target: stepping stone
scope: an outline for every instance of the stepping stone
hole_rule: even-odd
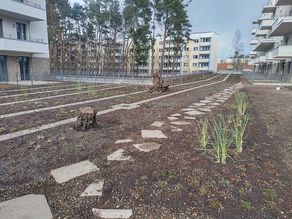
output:
[[[57,183],[63,183],[68,181],[79,176],[81,176],[94,171],[99,171],[99,168],[94,164],[87,160],[88,161],[83,161],[78,163],[67,166],[62,167],[57,169],[51,170],[51,173],[55,179]]]
[[[203,103],[195,103],[192,105],[199,106],[205,106],[207,104]]]
[[[181,114],[177,113],[176,114],[172,114],[171,117],[176,117],[183,116]]]
[[[95,182],[91,184],[85,189],[81,195],[81,197],[90,196],[102,196],[102,193],[104,182],[103,180],[99,180],[101,181]]]
[[[177,120],[179,119],[175,117],[167,117],[168,119],[172,121]]]
[[[180,132],[184,130],[174,126],[171,126],[171,131],[176,132]]]
[[[226,101],[222,99],[219,99],[215,101],[218,101],[216,102],[224,103]]]
[[[97,209],[93,208],[92,210],[94,215],[100,217],[100,218],[111,219],[127,219],[131,217],[132,215],[132,210],[130,209]]]
[[[53,217],[46,199],[44,195],[38,195],[31,194],[13,199],[0,203],[0,218],[7,219],[53,219]]]
[[[184,121],[177,121],[175,122],[171,122],[172,125],[176,125],[180,126],[184,125],[188,125],[191,123]]]
[[[202,100],[199,102],[204,103],[210,103],[212,101],[206,100]]]
[[[187,120],[196,120],[196,117],[183,117]]]
[[[186,112],[184,113],[192,116],[196,116],[202,115],[206,114],[203,112],[199,112],[201,111],[193,110],[195,111]]]
[[[211,112],[211,109],[209,108],[199,108],[197,109],[203,112]]]
[[[158,127],[162,127],[164,123],[165,122],[157,121],[153,123],[152,122],[151,126]]]
[[[161,146],[162,145],[154,142],[152,142],[150,143],[134,144],[133,146],[139,150],[143,152],[149,152],[151,151],[160,149]]]
[[[120,139],[122,140],[118,140],[114,143],[117,144],[123,144],[133,142],[133,140],[131,139]]]
[[[213,102],[215,103],[210,103],[209,105],[215,106],[219,106],[221,104],[219,103]]]
[[[130,160],[131,157],[129,156],[125,156],[124,154],[125,150],[121,149],[120,149],[107,156],[107,160],[110,161],[125,161]]]
[[[183,109],[180,111],[192,111],[194,109],[190,108],[185,108],[187,109]]]
[[[207,97],[204,99],[211,101],[215,98],[213,97]]]
[[[142,137],[145,138],[168,138],[161,132],[163,131],[157,130],[141,130]]]

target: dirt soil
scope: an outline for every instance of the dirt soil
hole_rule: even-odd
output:
[[[141,137],[141,129],[154,129],[149,126],[155,121],[167,121],[167,116],[176,113],[183,113],[179,110],[233,85],[241,80],[238,76],[233,76],[224,83],[144,104],[140,108],[123,111],[118,111],[98,117],[98,127],[87,132],[78,132],[73,130],[71,124],[0,143],[1,147],[0,162],[0,202],[31,193],[45,195],[55,218],[82,218],[86,219],[97,218],[92,215],[92,208],[133,208],[133,218],[288,218],[292,218],[291,178],[292,134],[292,116],[292,91],[287,89],[279,91],[264,87],[255,87],[245,82],[245,92],[249,95],[251,119],[246,134],[243,154],[232,156],[225,165],[215,163],[213,157],[199,150],[199,128],[203,119],[219,114],[227,116],[235,112],[232,106],[234,98],[229,99],[224,105],[216,108],[209,114],[192,121],[190,125],[183,127],[183,132],[171,132],[169,122],[160,129],[169,138],[155,141],[163,145],[158,151],[147,153],[137,151],[131,144],[115,145],[114,142],[119,139],[132,138],[136,144],[144,141]],[[73,179],[63,184],[57,184],[49,173],[52,169],[88,159],[102,170]],[[105,179],[103,197],[79,197],[87,185],[98,179]],[[120,148],[125,149],[134,160],[130,162],[108,162],[105,157]]]

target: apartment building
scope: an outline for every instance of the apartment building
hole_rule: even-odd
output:
[[[282,79],[284,81],[291,81],[292,69],[291,60],[292,62],[292,0],[269,0],[262,10],[262,13],[260,18],[253,21],[254,27],[251,34],[256,37],[249,43],[255,47],[250,53],[250,64],[255,65],[256,72],[257,71],[274,78]]]
[[[45,73],[50,71],[47,27],[46,8],[45,0],[1,0],[0,7],[0,81],[30,80],[32,79],[37,80],[42,80]]]
[[[163,63],[163,74],[167,74],[174,73],[179,75],[192,74],[200,72],[217,72],[218,45],[219,41],[219,35],[214,32],[200,32],[196,33],[191,33],[190,40],[184,48],[181,48],[181,53],[176,54],[174,45],[171,39],[167,39],[165,46],[164,58]],[[154,70],[158,71],[161,66],[161,59],[163,48],[163,41],[161,38],[157,38],[155,46],[154,59]]]

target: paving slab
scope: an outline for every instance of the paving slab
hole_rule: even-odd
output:
[[[53,219],[53,217],[45,196],[43,195],[38,195],[31,194],[13,199],[0,203],[0,218],[7,219]]]
[[[93,208],[92,210],[94,215],[100,217],[100,218],[111,219],[127,219],[131,217],[132,215],[132,210],[130,209],[99,209]]]
[[[188,125],[191,123],[184,121],[174,121],[176,122],[171,122],[172,125],[178,125],[179,126]]]
[[[205,106],[207,104],[203,103],[195,103],[192,105],[197,106]]]
[[[181,132],[184,130],[182,129],[181,129],[175,126],[171,126],[171,131],[174,132]]]
[[[94,164],[87,160],[78,163],[66,166],[52,170],[51,169],[51,173],[55,179],[57,183],[63,183],[68,181],[72,179],[86,174],[95,171],[99,171],[99,168]]]
[[[209,105],[214,106],[220,106],[220,103],[213,102],[215,103],[209,103]]]
[[[101,181],[95,182],[91,184],[85,189],[81,195],[81,197],[92,196],[102,196],[102,192],[104,183],[104,180],[99,180]]]
[[[183,116],[181,114],[177,113],[175,114],[170,115],[173,117],[178,117]]]
[[[187,109],[181,109],[181,111],[192,111],[194,109],[190,108],[185,108]]]
[[[168,138],[161,132],[163,131],[157,130],[141,130],[141,134],[143,138]]]
[[[168,119],[172,121],[177,120],[178,120],[178,118],[171,116],[172,117],[167,117]]]
[[[210,103],[212,101],[206,100],[202,100],[199,102],[204,103]]]
[[[117,144],[122,144],[134,142],[133,141],[132,139],[120,139],[122,140],[118,140],[114,143]]]
[[[185,116],[184,118],[187,120],[196,120],[196,117],[189,117]]]
[[[207,108],[198,108],[199,111],[206,112],[211,112],[211,109],[206,107]]]
[[[160,149],[161,145],[161,144],[153,142],[149,142],[151,143],[134,144],[133,146],[139,150],[145,152],[149,152],[151,151]]]
[[[160,121],[155,121],[155,122],[151,124],[151,126],[156,127],[162,127],[164,124],[164,122]]]
[[[193,111],[187,112],[184,113],[188,115],[195,116],[204,115],[205,113],[200,111],[194,110]]]
[[[121,149],[120,149],[107,156],[107,160],[110,161],[126,161],[131,159],[131,157],[129,156],[125,156],[124,154],[125,150]]]

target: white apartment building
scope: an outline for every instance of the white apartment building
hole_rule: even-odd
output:
[[[47,28],[46,5],[45,0],[1,0],[0,5],[0,81],[14,81],[18,79],[21,80],[39,80],[43,79],[45,72],[50,72],[49,59],[48,37]]]
[[[181,48],[182,54],[175,55],[173,42],[169,38],[166,42],[165,47],[163,69],[163,74],[174,73],[182,75],[198,73],[199,72],[217,72],[218,47],[219,39],[219,35],[214,32],[200,32],[196,33],[191,33],[190,40],[184,48]],[[161,38],[157,38],[155,46],[154,60],[154,70],[160,70],[162,52],[163,50],[163,41]]]
[[[292,57],[292,0],[269,0],[266,6],[262,10],[262,14],[260,18],[253,21],[253,24],[257,26],[252,30],[252,35],[255,35],[255,37],[250,44],[254,45],[254,49],[250,53],[250,64],[254,64],[256,71],[260,72],[267,75],[273,76],[277,76],[277,78],[280,78],[285,81],[291,81],[292,69],[292,63],[291,65]]]

